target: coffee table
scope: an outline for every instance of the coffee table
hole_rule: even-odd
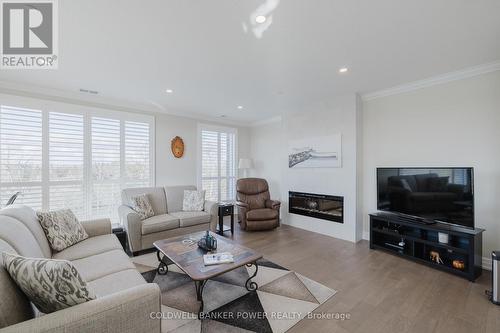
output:
[[[203,255],[208,253],[197,246],[197,241],[205,235],[204,231],[158,241],[154,242],[153,244],[157,250],[157,256],[159,263],[157,270],[158,274],[163,275],[168,274],[168,265],[173,263],[193,280],[195,284],[197,299],[200,303],[200,308],[199,313],[203,313],[203,288],[208,280],[215,277],[244,266],[250,267],[255,265],[255,272],[245,281],[245,286],[248,291],[255,291],[258,287],[257,283],[251,280],[257,275],[258,269],[256,261],[262,258],[262,255],[253,250],[238,244],[228,239],[211,232],[209,233],[217,239],[217,250],[210,253],[230,252],[234,257],[234,262],[232,263],[205,266],[203,259]]]

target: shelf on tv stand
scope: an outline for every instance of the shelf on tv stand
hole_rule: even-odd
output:
[[[399,256],[473,281],[482,274],[482,234],[484,230],[479,228],[469,229],[440,223],[430,224],[424,224],[417,221],[413,221],[409,218],[387,213],[370,214],[370,248],[382,250]],[[430,259],[430,251],[438,252],[443,260],[443,264],[438,264]],[[439,243],[438,238],[438,232],[449,234],[449,243]],[[452,264],[453,260],[462,260],[465,265],[464,269],[454,268]],[[395,246],[402,240],[406,243],[402,250]]]

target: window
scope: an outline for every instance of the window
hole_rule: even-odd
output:
[[[6,203],[9,197],[16,192],[22,192],[16,202],[28,205],[35,209],[50,209],[71,208],[80,219],[109,218],[115,223],[119,223],[117,209],[120,202],[120,190],[127,187],[149,186],[153,184],[153,117],[92,110],[76,110],[70,105],[71,111],[53,111],[53,109],[65,109],[66,105],[55,104],[45,110],[40,110],[0,105],[0,201],[2,205]]]
[[[236,178],[236,133],[236,129],[228,128],[222,128],[205,125],[199,125],[199,164],[199,179],[200,187],[206,191],[206,196],[207,200],[220,201],[231,201],[235,200]]]

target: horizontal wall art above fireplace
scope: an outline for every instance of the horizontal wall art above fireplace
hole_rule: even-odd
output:
[[[341,134],[335,134],[333,135],[318,137],[314,137],[290,141],[289,148],[289,168],[337,168],[341,167]]]
[[[343,209],[344,201],[343,197],[319,194],[296,192],[289,191],[289,213],[297,214],[317,218],[336,222],[343,223]]]

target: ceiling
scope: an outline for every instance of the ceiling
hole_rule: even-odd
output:
[[[212,117],[224,116],[234,121],[253,122],[273,117],[337,95],[370,92],[500,59],[500,0],[412,0],[281,0],[220,0],[202,1],[188,0],[73,0],[59,2],[59,70],[0,70],[0,81],[40,86],[77,93],[81,88],[99,91],[99,96],[128,102],[149,105],[160,111]],[[263,27],[255,24],[255,15],[261,13],[269,17]],[[339,75],[338,68],[348,66],[349,73]],[[173,94],[166,94],[165,89],[174,89]],[[264,32],[254,31],[268,26]]]

